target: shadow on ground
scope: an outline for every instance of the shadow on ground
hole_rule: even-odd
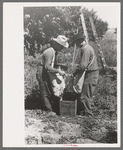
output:
[[[43,104],[41,100],[39,91],[32,90],[32,94],[27,96],[25,100],[25,109],[43,109]]]

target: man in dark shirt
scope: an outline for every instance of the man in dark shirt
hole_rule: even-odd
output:
[[[76,43],[76,46],[79,47],[80,47],[82,54],[81,59],[81,63],[77,67],[73,74],[73,76],[77,76],[75,75],[81,72],[85,72],[84,71],[86,68],[87,70],[85,74],[84,83],[82,89],[81,95],[79,99],[78,98],[79,108],[79,113],[83,115],[92,115],[91,105],[90,102],[92,101],[93,95],[96,85],[98,81],[99,76],[99,72],[97,63],[97,59],[93,48],[88,44],[85,41],[85,37],[79,34],[74,36],[74,43]],[[90,62],[91,64],[89,67]]]

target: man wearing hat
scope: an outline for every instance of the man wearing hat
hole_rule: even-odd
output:
[[[81,103],[77,106],[81,106],[77,109],[81,110],[79,111],[80,115],[92,115],[91,104],[92,99],[95,88],[98,81],[99,76],[99,72],[97,63],[97,59],[93,48],[88,44],[87,44],[85,40],[85,36],[78,34],[74,36],[74,39],[73,43],[75,43],[77,47],[79,47],[81,50],[81,62],[77,67],[73,74],[73,76],[75,76],[79,73],[84,72],[86,70],[87,70],[85,74],[84,81],[82,89],[80,98],[78,99],[78,103]],[[76,93],[76,89],[74,87],[74,89]]]
[[[51,86],[51,82],[49,77],[49,73],[58,73],[62,76],[66,75],[65,74],[65,72],[59,69],[54,68],[55,58],[57,52],[62,50],[65,46],[67,49],[69,45],[67,41],[68,40],[64,35],[60,35],[56,38],[52,38],[51,45],[51,47],[47,48],[43,53],[43,58],[42,56],[43,61],[42,64],[39,65],[37,71],[36,76],[39,83],[41,98],[42,101],[44,106],[44,110],[45,110],[51,115],[55,115],[55,112],[53,112],[53,104],[54,94]]]

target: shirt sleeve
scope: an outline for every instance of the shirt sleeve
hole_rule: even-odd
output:
[[[82,56],[80,68],[83,70],[85,70],[87,67],[89,63],[90,53],[89,49],[85,48],[83,52],[83,55]]]
[[[79,65],[78,64],[76,68],[73,72],[73,74],[74,76],[82,71],[84,71],[87,67],[89,63],[90,53],[89,49],[85,48],[87,49],[83,48],[85,49],[80,49],[82,50],[81,55],[82,59],[81,57],[81,61]]]
[[[50,72],[54,72],[56,73],[59,71],[51,66],[52,64],[52,60],[54,56],[54,53],[52,48],[51,48],[47,50],[48,51],[44,53],[44,66],[46,70]]]

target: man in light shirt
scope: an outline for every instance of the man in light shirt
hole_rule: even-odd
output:
[[[74,36],[74,40],[73,43],[75,43],[77,47],[79,47],[81,50],[81,62],[77,67],[73,73],[73,76],[76,76],[78,73],[83,72],[84,72],[86,68],[88,70],[86,71],[84,81],[80,98],[78,99],[79,113],[81,115],[92,115],[91,105],[90,103],[92,100],[94,91],[98,81],[99,76],[99,72],[97,63],[97,59],[93,48],[88,44],[87,44],[85,40],[85,36],[78,34]],[[74,89],[75,91],[76,93],[76,89]],[[89,65],[90,64],[92,65]]]

